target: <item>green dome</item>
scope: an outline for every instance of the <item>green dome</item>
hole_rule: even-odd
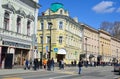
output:
[[[52,3],[50,9],[51,11],[56,12],[61,8],[65,9],[64,8],[62,3]]]

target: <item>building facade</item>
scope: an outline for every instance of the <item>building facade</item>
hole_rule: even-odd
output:
[[[84,35],[83,40],[84,38],[83,44],[84,48],[83,46],[84,51],[83,49],[83,54],[85,54],[85,61],[89,61],[91,63],[95,61],[96,62],[97,62],[97,58],[99,53],[99,44],[98,39],[99,41],[98,35],[99,35],[97,30],[93,28],[88,26],[89,25],[83,24],[84,28]]]
[[[102,57],[102,62],[110,62],[111,58],[111,54],[113,53],[111,50],[111,36],[108,32],[101,30],[99,30],[99,55],[103,56]]]
[[[100,63],[105,62],[119,62],[120,60],[119,61],[120,54],[119,56],[120,50],[120,46],[119,48],[120,42],[120,40],[117,39],[111,36],[108,32],[101,30],[96,30],[93,28],[91,28],[91,27],[84,24],[81,25],[84,27],[83,36],[84,34],[83,40],[84,38],[83,45],[84,45],[83,48],[84,49],[83,52],[84,60],[87,61],[91,62],[95,61]]]
[[[73,62],[74,60],[78,61],[79,59],[79,57],[82,52],[82,43],[83,29],[79,22],[78,22],[76,18],[74,19],[70,18],[68,11],[64,9],[64,5],[60,3],[52,3],[50,9],[46,10],[44,14],[41,15],[43,16],[39,16],[38,21],[38,31],[37,35],[38,41],[38,50],[42,53],[42,57],[45,58],[54,58],[54,59],[56,62],[62,60],[64,60],[66,64],[70,64],[72,60]]]
[[[35,35],[37,22],[38,8],[40,7],[37,3],[32,0],[0,0],[0,32],[0,66],[3,68],[8,68],[8,64],[13,66],[18,65],[23,65],[23,60],[25,59],[29,59],[34,56],[35,58],[33,51],[34,53],[33,46],[34,44],[35,46],[35,42],[32,38],[34,34]],[[9,62],[11,63],[8,63]]]
[[[111,50],[112,54],[111,52],[111,57],[110,61],[113,62],[120,62],[120,40],[117,39],[113,37],[111,39]]]

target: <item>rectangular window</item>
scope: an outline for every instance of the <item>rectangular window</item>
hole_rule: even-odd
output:
[[[8,30],[9,24],[9,19],[4,19],[4,29],[7,30]]]
[[[30,36],[30,29],[31,21],[28,20],[27,25],[27,35]]]
[[[27,35],[30,36],[30,26],[27,26]]]
[[[40,43],[43,43],[43,36],[40,36]]]
[[[21,33],[21,17],[18,16],[17,19],[17,33]]]
[[[41,23],[41,30],[43,30],[44,23]]]
[[[61,20],[59,23],[59,29],[63,29],[63,22]]]
[[[48,21],[48,29],[50,29],[50,23]]]
[[[7,12],[5,12],[4,17],[4,24],[3,22],[4,26],[3,27],[5,30],[9,30],[9,26],[10,14]]]
[[[50,36],[47,36],[47,43],[50,43]]]
[[[61,36],[59,36],[59,43],[63,44],[62,43],[63,37]]]

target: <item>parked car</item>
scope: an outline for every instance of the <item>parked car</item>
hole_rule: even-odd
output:
[[[114,72],[120,72],[120,64],[115,64],[114,67]]]

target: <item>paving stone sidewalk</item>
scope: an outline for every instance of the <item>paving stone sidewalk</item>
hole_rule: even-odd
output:
[[[0,69],[0,75],[6,75],[13,74],[26,73],[39,71],[43,71],[43,69],[35,70],[37,71],[30,69],[32,70],[24,70],[23,68],[19,68],[17,69]]]

